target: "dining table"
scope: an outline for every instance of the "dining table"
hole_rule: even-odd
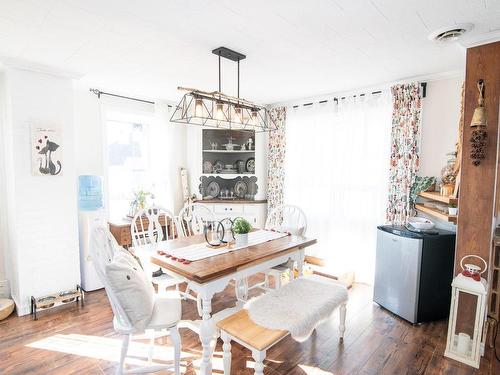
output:
[[[314,239],[290,234],[263,242],[232,249],[231,247],[222,250],[218,247],[210,248],[207,243],[206,251],[208,256],[198,260],[190,261],[168,255],[196,245],[203,247],[206,243],[204,234],[187,237],[182,237],[167,241],[162,241],[147,247],[147,255],[152,263],[163,268],[166,272],[178,277],[184,278],[189,284],[190,289],[196,292],[202,301],[202,315],[201,320],[193,321],[187,327],[192,329],[199,335],[202,347],[202,356],[200,368],[201,375],[212,374],[212,355],[218,335],[216,327],[217,322],[241,308],[237,305],[212,315],[211,301],[214,295],[223,291],[231,281],[237,282],[291,260],[297,263],[299,278],[301,275],[305,257],[305,248],[318,242]],[[216,255],[210,256],[211,250]]]

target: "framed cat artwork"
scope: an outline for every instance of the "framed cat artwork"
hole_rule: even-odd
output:
[[[61,129],[56,128],[52,128],[35,125],[31,126],[31,138],[32,174],[36,176],[51,176],[62,175],[63,167],[62,139]]]

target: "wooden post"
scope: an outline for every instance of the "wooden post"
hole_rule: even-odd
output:
[[[456,273],[461,271],[459,263],[462,257],[469,254],[479,255],[489,263],[492,243],[494,223],[496,219],[500,205],[499,194],[500,181],[496,182],[497,164],[498,122],[500,87],[500,76],[499,72],[500,60],[500,42],[497,42],[467,49],[464,113],[464,123],[462,145],[459,203],[459,212],[457,228],[457,244],[455,262]],[[470,124],[474,111],[477,105],[477,82],[481,78],[485,83],[485,105],[487,113],[487,131],[488,135],[486,157],[479,166],[473,166],[470,157],[471,146],[470,139],[472,131]]]

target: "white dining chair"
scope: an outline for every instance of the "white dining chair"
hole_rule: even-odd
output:
[[[192,203],[184,206],[181,210],[178,216],[178,220],[181,228],[182,235],[187,237],[204,233],[205,226],[216,221],[216,217],[210,208],[205,205],[198,203]]]
[[[307,229],[307,221],[305,213],[298,206],[290,205],[281,205],[270,211],[265,224],[265,230],[272,230],[284,233],[288,233],[295,235],[304,236]],[[264,282],[253,285],[248,289],[259,288],[269,291],[269,275],[273,276],[275,283],[275,289],[279,289],[281,286],[281,279],[283,274],[288,274],[289,279],[290,281],[294,279],[294,261],[289,261],[287,262],[276,266],[266,271]]]
[[[203,234],[206,226],[216,221],[215,216],[210,208],[200,203],[192,203],[184,206],[179,213],[177,218],[178,226],[180,227],[179,232],[179,236],[184,237],[189,237],[195,235]],[[202,308],[201,299],[197,297],[197,308],[200,318],[202,315]],[[185,293],[191,293],[189,282]]]
[[[182,231],[175,216],[168,210],[159,206],[154,206],[140,209],[133,218],[131,226],[132,244],[139,257],[141,257],[141,247],[143,249],[163,241],[169,241],[175,239],[178,235],[182,236]],[[162,292],[171,286],[175,286],[176,290],[180,292],[183,299],[189,299],[196,302],[199,316],[201,317],[201,302],[198,297],[192,295],[188,280],[171,274],[167,271],[160,268],[160,272],[153,270],[151,262],[149,262],[150,251],[146,251],[142,261],[143,265],[151,273],[151,280],[157,287],[159,292]],[[184,292],[179,291],[179,285],[187,282],[187,286]]]
[[[124,283],[130,279],[129,273],[144,273],[139,264],[128,251],[118,245],[115,239],[105,226],[100,225],[92,228],[90,242],[90,255],[98,276],[105,288],[114,315],[113,324],[115,331],[124,335],[120,355],[120,362],[116,374],[152,373],[167,369],[174,369],[176,375],[180,374],[181,339],[178,330],[178,326],[182,313],[182,309],[179,294],[171,291],[168,295],[156,295],[144,274],[143,278],[145,283],[150,285],[144,285],[144,290],[152,295],[142,296],[153,301],[151,315],[145,324],[140,327],[133,324],[131,319],[130,302],[126,309],[122,301],[129,301],[134,298],[124,298],[123,290],[117,290],[116,281],[113,288],[109,275],[110,267],[120,259],[128,259],[128,264],[133,265],[127,270],[127,265],[122,262],[118,264],[125,268]],[[125,370],[125,363],[128,353],[129,345],[135,335],[139,335],[146,332],[149,336],[150,342],[147,361],[148,365]],[[157,332],[161,332],[161,336],[170,335],[174,348],[174,364],[153,364],[154,342]],[[143,291],[139,290],[126,290],[127,293],[135,293]],[[120,252],[124,253],[117,256]]]

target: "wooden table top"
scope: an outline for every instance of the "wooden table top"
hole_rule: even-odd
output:
[[[295,236],[289,235],[284,237],[223,254],[203,259],[186,264],[176,261],[170,259],[155,253],[151,255],[151,262],[195,282],[202,283],[233,273],[242,268],[257,264],[294,250],[297,248],[303,248],[315,244],[318,240],[299,236]],[[205,242],[203,234],[190,237],[180,238],[163,243],[157,247],[156,251],[164,251],[168,253],[169,250]]]

